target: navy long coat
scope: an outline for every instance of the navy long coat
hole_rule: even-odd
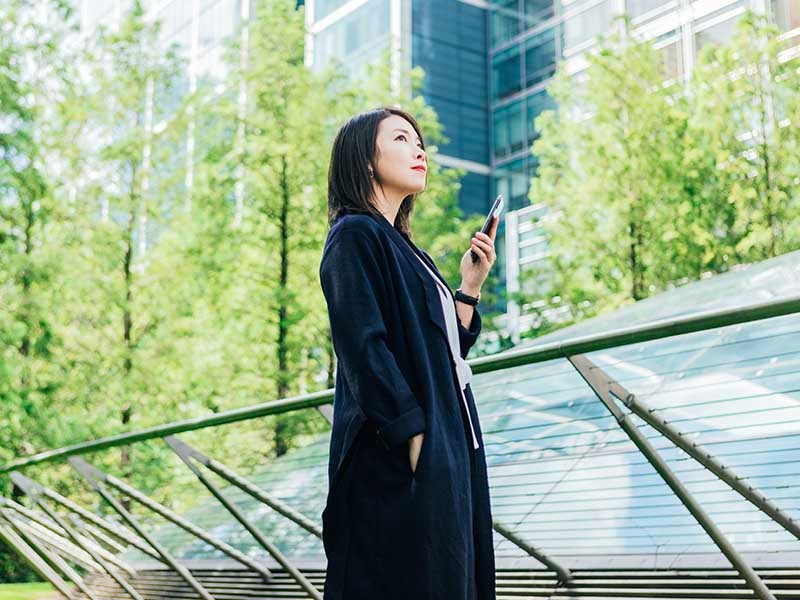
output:
[[[415,251],[441,277],[431,258],[381,215],[344,213],[330,228],[323,252],[319,276],[328,307],[334,348],[338,359],[329,465],[329,491],[322,515],[324,548],[328,560],[324,600],[495,600],[495,565],[486,463],[477,411],[469,384],[465,396],[480,447],[475,451],[448,344],[444,316],[436,284],[415,255]],[[465,358],[481,329],[481,317],[476,309],[468,328],[458,323],[461,356]],[[407,439],[424,431],[424,440],[415,472],[410,467]]]

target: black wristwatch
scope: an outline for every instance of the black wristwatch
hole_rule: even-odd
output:
[[[455,300],[457,300],[473,306],[477,305],[480,299],[480,292],[477,297],[468,295],[462,292],[460,287],[455,292]]]

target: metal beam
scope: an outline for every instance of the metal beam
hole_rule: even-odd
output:
[[[493,527],[497,532],[534,558],[558,574],[559,579],[557,583],[568,583],[572,581],[572,574],[569,569],[564,567],[530,544],[518,536],[514,532],[497,521],[493,521]]]
[[[97,540],[99,544],[103,544],[118,554],[120,554],[126,550],[126,547],[119,543],[115,540],[96,527],[87,523],[83,523],[83,527],[87,533]],[[73,519],[78,518],[77,515],[72,515]]]
[[[516,350],[511,350],[468,361],[474,374],[494,371],[594,351],[678,335],[771,318],[800,312],[800,296],[762,303],[748,307],[705,312],[685,317],[614,330],[610,332]],[[50,450],[0,465],[0,474],[32,465],[80,454],[126,445],[133,443],[290,411],[318,407],[333,402],[334,391],[331,389],[217,413],[212,415],[179,421]]]
[[[44,529],[46,531],[39,531],[39,538],[43,535],[57,536],[57,544],[71,544],[66,538],[66,532],[59,527],[57,523],[34,511],[29,509],[10,499],[0,497],[0,506],[4,506],[6,510],[12,510],[32,522],[31,527]],[[119,559],[115,555],[96,543],[90,535],[82,535],[84,542],[91,545],[100,556],[125,571],[131,576],[135,575],[135,570]],[[72,515],[74,524],[77,524],[77,530],[86,528],[76,515]],[[91,557],[80,548],[73,546],[73,550],[86,554],[91,562]],[[91,568],[96,570],[100,565],[90,565],[86,564]],[[84,564],[87,559],[83,557]]]
[[[0,537],[9,547],[14,549],[21,557],[25,559],[38,574],[56,588],[64,597],[69,599],[73,596],[67,584],[55,570],[32,548],[10,527],[5,519],[0,518]]]
[[[66,538],[63,535],[54,533],[50,530],[43,527],[34,522],[27,522],[18,515],[14,515],[7,509],[2,509],[0,512],[4,512],[6,518],[10,523],[14,524],[17,530],[24,530],[27,535],[36,537],[41,543],[46,544],[50,547],[58,547],[64,555],[69,557],[71,561],[87,570],[92,571],[101,570],[100,565],[94,562],[91,557],[85,551],[73,544]]]
[[[6,520],[25,541],[39,554],[49,563],[60,570],[80,590],[91,600],[98,600],[85,583],[82,578],[60,555],[57,551],[50,551],[44,546],[50,544],[39,544],[31,533],[27,531],[12,519],[5,515]]]
[[[94,468],[81,458],[73,456],[67,460],[70,464],[90,485],[120,516],[126,523],[158,553],[161,557],[194,591],[198,593],[203,600],[215,600],[214,598],[186,567],[180,564],[154,537],[147,533],[130,512],[107,490],[103,484],[95,478]]]
[[[245,478],[239,475],[225,465],[205,455],[175,438],[171,438],[178,444],[182,445],[187,455],[191,455],[195,460],[219,476],[266,505],[318,538],[322,539],[322,532],[316,523],[284,502],[268,493]]]
[[[67,498],[48,488],[44,488],[43,493],[46,497],[60,505],[71,513],[77,515],[86,521],[90,522],[112,535],[126,544],[131,545],[159,561],[163,562],[160,556],[150,547],[136,536],[132,531],[121,525],[106,520],[102,518]]]
[[[699,503],[691,494],[646,437],[631,420],[615,403],[614,396],[621,400],[630,394],[617,382],[612,393],[611,384],[612,378],[584,356],[579,355],[567,358],[601,401],[612,414],[620,426],[698,522],[721,551],[745,580],[756,596],[762,600],[775,600],[775,597],[763,581],[732,545],[723,533],[710,518]]]
[[[206,457],[188,445],[173,437],[169,436],[164,440],[209,491],[254,538],[298,583],[314,600],[322,600],[322,595],[306,577],[286,559],[277,547],[273,544],[256,528],[236,505],[225,497],[212,481],[207,478],[193,460],[199,460],[197,456]]]
[[[219,550],[238,562],[262,575],[265,580],[269,581],[271,574],[269,570],[233,547],[185,519],[159,503],[151,499],[140,491],[115,477],[107,474],[87,463],[87,469],[91,470],[93,477],[138,502],[199,539],[209,545]]]
[[[76,515],[70,515],[70,519],[75,529],[80,532],[87,541],[98,553],[104,559],[126,572],[133,578],[136,574],[136,570],[99,544],[91,534],[87,530],[85,523]]]
[[[133,600],[145,600],[131,584],[116,570],[112,568],[96,553],[89,544],[85,544],[81,536],[73,529],[44,501],[43,492],[45,488],[36,482],[16,472],[12,472],[10,476],[15,485],[28,495],[34,503],[64,530],[70,540],[90,555],[94,561],[101,565],[104,571],[112,577]]]
[[[686,439],[683,433],[674,427],[661,417],[633,394],[623,395],[626,391],[615,382],[610,382],[611,393],[620,398],[625,405],[635,414],[698,462],[747,500],[800,540],[800,525],[786,512],[755,487],[746,483],[746,479],[737,475],[728,467],[723,464],[699,444]]]

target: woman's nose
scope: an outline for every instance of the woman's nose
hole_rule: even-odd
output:
[[[417,147],[417,151],[415,156],[417,159],[426,160],[426,154],[424,150],[424,149]]]

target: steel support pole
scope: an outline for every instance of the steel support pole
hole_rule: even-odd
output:
[[[49,544],[44,540],[40,544],[34,539],[35,535],[23,528],[12,519],[6,516],[6,520],[24,540],[39,554],[49,563],[60,570],[69,580],[91,600],[98,600],[85,583],[82,578],[61,556],[58,551],[52,548],[49,552],[45,546]]]
[[[90,555],[94,561],[101,565],[104,571],[112,577],[133,600],[145,600],[129,582],[116,570],[112,568],[96,553],[89,544],[85,544],[81,536],[62,519],[42,498],[44,487],[16,472],[12,472],[10,476],[14,484],[29,496],[36,505],[65,532],[70,540]]]
[[[236,505],[225,497],[212,481],[207,477],[193,461],[194,459],[203,464],[202,458],[209,459],[188,445],[172,436],[164,438],[165,441],[208,490],[254,538],[298,583],[314,600],[322,600],[322,595],[306,577],[286,559],[277,547],[273,544],[256,528]]]
[[[737,475],[729,468],[724,465],[709,452],[700,445],[685,438],[683,433],[670,424],[651,409],[642,401],[630,393],[626,396],[622,396],[626,391],[615,382],[611,382],[610,387],[611,393],[620,398],[625,405],[635,414],[710,471],[734,490],[790,533],[800,540],[800,524],[792,519],[791,515],[781,509],[763,493],[753,486],[745,483],[746,479]]]
[[[66,598],[71,599],[73,595],[67,584],[34,549],[29,546],[7,523],[5,519],[0,519],[0,537],[9,547],[14,549],[21,557],[25,559],[38,574],[52,585]]]
[[[96,571],[102,569],[100,565],[94,562],[90,556],[84,551],[73,544],[62,535],[53,533],[39,525],[30,522],[26,522],[18,516],[14,516],[10,512],[6,512],[6,518],[26,540],[32,535],[42,543],[52,548],[58,548],[60,552],[74,563],[89,571]]]
[[[301,513],[295,510],[284,502],[272,496],[245,478],[239,475],[225,465],[213,459],[174,437],[170,436],[168,443],[172,446],[173,443],[181,448],[184,454],[191,457],[196,461],[230,483],[234,485],[312,534],[321,539],[323,534],[316,523]]]
[[[67,459],[70,464],[90,485],[120,516],[126,523],[158,553],[164,561],[204,600],[215,600],[214,598],[186,567],[182,565],[158,542],[149,534],[143,528],[134,517],[113,495],[108,492],[103,484],[95,478],[91,466],[79,456],[74,456]]]
[[[122,542],[133,546],[144,553],[162,562],[164,561],[154,550],[141,540],[137,538],[135,534],[122,525],[105,520],[67,498],[48,488],[44,488],[43,493],[47,498],[57,503],[70,512],[95,525],[112,535]]]
[[[136,570],[100,545],[87,530],[85,524],[80,518],[75,515],[70,515],[71,520],[75,529],[81,532],[83,536],[97,551],[99,555],[122,570],[128,573],[130,577],[136,576]]]
[[[558,583],[569,583],[572,579],[572,574],[569,569],[564,567],[528,543],[508,528],[496,521],[493,521],[493,528],[504,537],[534,558],[558,574]]]
[[[698,522],[721,551],[745,580],[756,596],[762,600],[775,600],[775,597],[763,581],[732,545],[723,533],[710,518],[699,503],[691,494],[646,437],[617,405],[614,400],[614,396],[621,400],[630,394],[621,385],[617,384],[613,393],[610,384],[612,379],[583,355],[578,355],[567,358],[614,417],[620,426]],[[622,398],[617,393],[623,393]]]
[[[76,546],[65,541],[60,544],[54,536],[49,536],[35,529],[27,524],[12,521],[20,535],[24,535],[25,539],[31,541],[31,545],[35,545],[32,540],[38,540],[37,544],[50,549],[71,562],[87,571],[102,571],[102,567],[90,559],[86,560],[84,552],[75,552]]]
[[[98,528],[87,523],[83,523],[83,527],[87,533],[100,543],[105,544],[105,546],[111,549],[118,554],[124,552],[126,548]],[[77,515],[72,515],[73,519],[78,518]]]
[[[211,546],[219,550],[238,562],[260,574],[268,581],[271,575],[269,570],[230,545],[220,540],[201,528],[195,525],[159,503],[151,499],[140,491],[115,477],[107,474],[87,463],[86,469],[92,473],[93,477],[131,498]]]
[[[69,544],[65,533],[58,525],[38,513],[27,508],[12,500],[0,497],[0,506],[6,506],[5,510],[11,510],[31,521],[35,525],[28,525],[36,531],[36,526],[47,531],[38,533],[40,538],[44,535],[56,536],[58,545]],[[135,575],[135,570],[116,557],[115,555],[96,543],[90,535],[82,535],[84,541],[92,547],[101,557],[125,571],[131,576]],[[84,530],[83,522],[77,521],[78,529]],[[81,548],[73,546],[73,555],[75,549],[86,554]],[[90,567],[96,570],[100,565],[93,565]],[[74,524],[78,516],[72,515]]]

